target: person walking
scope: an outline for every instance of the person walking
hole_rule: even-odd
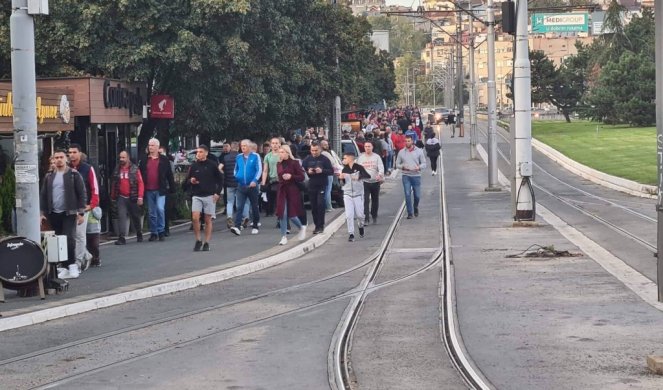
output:
[[[276,208],[275,212],[280,221],[279,226],[280,232],[282,237],[278,245],[287,245],[287,230],[288,220],[294,225],[299,228],[298,240],[305,240],[306,230],[306,225],[302,224],[298,216],[302,211],[301,195],[298,183],[302,183],[305,178],[305,174],[301,165],[294,157],[288,145],[284,145],[279,148],[280,161],[277,166],[278,187],[277,191]]]
[[[148,141],[148,154],[145,159],[140,162],[139,166],[145,185],[145,196],[147,203],[149,219],[150,235],[149,241],[165,241],[165,202],[166,194],[175,192],[175,186],[173,173],[171,169],[170,162],[167,157],[160,154],[159,149],[160,143],[158,139],[153,138]]]
[[[90,211],[99,205],[99,189],[95,171],[93,167],[84,160],[81,145],[73,143],[69,147],[68,151],[70,167],[80,173],[85,185],[87,203],[85,209],[84,221],[76,226],[76,260],[82,270],[87,270],[90,265],[92,254],[88,252],[86,239],[87,237],[87,223]]]
[[[239,150],[239,142],[233,141],[231,144],[230,151],[224,156],[219,168],[222,172],[224,176],[224,192],[227,193],[226,208],[227,228],[230,229],[234,226],[234,222],[236,207],[237,181],[236,182],[234,171]],[[242,212],[242,219],[248,221],[249,211],[249,206],[246,202]]]
[[[174,197],[172,193],[168,192],[166,195],[164,211],[164,236],[167,237],[170,235],[170,230],[171,220],[175,210]],[[174,176],[175,168],[175,160],[173,155],[169,154],[165,146],[161,145],[159,148],[159,153],[167,157],[170,163],[171,169]]]
[[[213,227],[212,222],[216,215],[216,204],[220,198],[220,196],[223,186],[223,179],[216,162],[208,158],[209,150],[206,145],[199,145],[196,152],[196,159],[190,167],[184,182],[185,189],[190,191],[192,196],[192,204],[191,208],[193,229],[195,238],[194,251],[210,251],[209,242],[211,238]],[[205,226],[205,239],[201,242],[201,231],[200,220],[201,214],[204,214]]]
[[[251,203],[252,223],[253,227],[251,233],[255,235],[259,233],[259,223],[260,219],[259,208],[259,194],[258,186],[260,182],[262,174],[262,166],[260,156],[252,150],[253,143],[248,138],[241,141],[240,146],[242,153],[237,155],[234,171],[234,176],[237,182],[236,203],[238,212],[235,217],[234,226],[230,229],[232,233],[239,236],[241,233],[239,228],[242,222],[242,214],[239,210],[243,210],[247,200]]]
[[[418,207],[420,199],[421,177],[421,171],[426,168],[426,159],[423,153],[422,149],[415,147],[412,137],[406,136],[406,146],[398,155],[396,163],[396,167],[402,171],[402,180],[407,210],[407,219],[412,219],[413,216],[418,218]],[[414,197],[414,203],[412,199]]]
[[[138,166],[132,163],[127,151],[123,151],[119,153],[119,163],[115,168],[112,175],[111,184],[111,199],[116,202],[119,222],[118,235],[118,239],[114,245],[125,245],[129,226],[127,219],[128,216],[136,232],[137,242],[143,242],[141,217],[144,198],[144,184],[142,176]]]
[[[67,151],[59,150],[52,155],[55,167],[54,171],[47,174],[40,192],[40,209],[42,222],[47,221],[57,235],[65,235],[67,239],[68,260],[61,265],[69,269],[64,273],[63,278],[75,278],[79,276],[80,268],[76,261],[76,230],[84,221],[87,204],[87,195],[83,178],[78,171],[72,169],[67,166]]]
[[[446,119],[445,124],[446,124],[450,125],[451,133],[451,138],[454,138],[455,136],[455,131],[456,117],[453,111],[451,111],[448,115]]]
[[[323,233],[325,225],[325,206],[324,195],[328,181],[327,177],[333,174],[333,169],[330,160],[326,157],[322,156],[321,151],[321,146],[316,142],[311,145],[311,154],[304,159],[302,163],[303,167],[309,178],[308,188],[309,200],[311,206],[311,210],[315,227],[313,234]]]
[[[279,137],[273,137],[269,142],[270,151],[264,156],[263,163],[263,168],[261,185],[266,194],[267,200],[265,208],[265,216],[267,217],[274,214],[276,203],[276,196],[279,184],[277,169],[277,165],[280,159],[280,153],[281,143]]]
[[[90,263],[91,267],[101,267],[99,244],[100,245],[101,224],[100,221],[102,217],[102,209],[97,206],[89,214],[88,223],[87,221],[86,240],[87,250],[92,256]]]
[[[433,137],[427,139],[425,146],[426,153],[429,158],[431,162],[431,168],[433,176],[437,175],[437,162],[440,155],[441,146],[439,141],[433,133]]]
[[[327,140],[324,140],[319,143],[322,149],[322,155],[328,158],[330,161],[335,174],[341,173],[342,165],[338,158],[337,154],[331,149]],[[332,205],[331,192],[333,183],[334,175],[329,175],[327,181],[327,186],[325,192],[325,204],[326,212],[331,212],[333,209]]]
[[[364,190],[363,196],[364,200],[364,206],[365,224],[370,223],[372,216],[373,224],[377,224],[379,204],[379,196],[381,184],[384,180],[384,168],[381,157],[373,152],[373,145],[369,143],[365,143],[365,152],[361,154],[356,162],[363,167],[368,173],[370,177],[363,180]]]
[[[364,238],[364,202],[363,198],[364,194],[364,185],[363,180],[370,178],[370,174],[359,164],[355,163],[355,155],[351,151],[344,153],[343,160],[344,166],[338,178],[344,182],[343,187],[344,205],[346,218],[346,222],[349,236],[347,241],[351,242],[355,241],[355,220],[356,218],[360,237]]]

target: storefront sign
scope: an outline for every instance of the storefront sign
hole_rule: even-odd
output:
[[[37,96],[35,114],[37,118],[37,129],[45,131],[64,131],[73,130],[73,124],[69,124],[71,120],[71,108],[69,102],[70,97],[66,95],[71,93],[71,91],[65,90],[43,89],[37,89]],[[11,90],[0,87],[0,131],[13,130],[14,102],[14,96]]]
[[[155,95],[151,97],[151,117],[157,119],[174,119],[174,100],[172,96],[166,95]]]
[[[143,105],[144,100],[141,94],[140,88],[136,87],[134,91],[132,91],[128,88],[122,87],[121,83],[117,83],[116,86],[112,86],[110,80],[105,80],[103,87],[103,100],[105,108],[112,108],[127,109],[130,117],[134,115],[142,115]]]

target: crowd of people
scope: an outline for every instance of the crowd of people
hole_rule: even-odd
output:
[[[364,236],[366,224],[378,224],[380,187],[394,169],[400,170],[409,220],[419,216],[421,173],[427,166],[426,155],[431,159],[432,174],[436,175],[437,159],[440,154],[440,143],[431,126],[424,126],[417,108],[407,108],[368,112],[359,117],[363,128],[359,131],[344,131],[343,138],[355,140],[360,154],[349,151],[339,157],[330,147],[324,128],[312,128],[284,137],[276,136],[260,145],[248,139],[225,143],[220,157],[214,156],[206,145],[199,145],[182,185],[190,197],[191,220],[194,237],[193,251],[209,251],[216,214],[226,214],[226,224],[230,232],[237,236],[250,229],[252,236],[260,233],[262,213],[276,218],[281,237],[279,244],[286,245],[292,225],[298,229],[297,239],[304,240],[310,223],[313,235],[325,232],[325,214],[332,210],[331,189],[335,176],[341,183],[349,241],[355,241],[355,224],[360,238]],[[42,217],[56,234],[68,236],[68,260],[62,263],[58,273],[61,278],[75,278],[90,267],[100,266],[99,239],[101,214],[98,185],[94,168],[85,162],[80,146],[72,144],[68,150],[58,150],[52,156],[51,170],[44,179],[40,196]],[[137,242],[143,242],[142,208],[147,207],[149,241],[164,241],[168,234],[166,196],[175,191],[174,166],[157,139],[149,139],[146,159],[133,163],[126,151],[120,152],[111,180],[110,197],[115,203],[119,221],[115,245],[126,245],[129,224],[133,225]],[[311,207],[311,224],[304,205],[306,198]],[[224,208],[217,213],[217,205],[223,198]]]

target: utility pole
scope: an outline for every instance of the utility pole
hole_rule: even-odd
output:
[[[657,213],[657,271],[658,301],[663,303],[663,178],[663,141],[663,101],[663,1],[655,1],[655,63],[656,85],[656,117],[657,139],[657,157],[658,179],[658,193],[656,209]]]
[[[475,75],[474,54],[475,49],[474,44],[473,20],[470,17],[469,22],[469,62],[470,84],[469,94],[470,122],[470,160],[476,160],[477,126],[476,100],[475,89],[475,85],[476,79]]]
[[[487,151],[488,159],[488,184],[487,191],[499,191],[500,187],[497,184],[498,177],[497,156],[497,141],[496,132],[497,128],[496,105],[495,57],[495,24],[493,4],[493,0],[487,0],[487,51],[488,56],[487,60],[488,72],[487,88],[488,98],[488,147]]]
[[[515,171],[512,182],[512,196],[516,195],[513,205],[515,219],[519,221],[524,220],[535,220],[533,192],[531,183],[532,171],[531,130],[531,74],[528,47],[528,9],[527,0],[518,0],[516,15],[516,46],[514,80],[514,110],[515,126],[513,151],[515,156],[515,163],[512,167]]]
[[[456,126],[459,132],[459,137],[463,137],[463,119],[464,115],[463,98],[463,81],[464,76],[462,60],[462,15],[460,7],[458,3],[456,3],[457,8],[457,24],[456,28],[457,44],[457,82],[456,91],[458,110],[457,122]]]
[[[13,109],[15,166],[16,184],[15,204],[16,208],[17,234],[38,243],[41,241],[40,228],[39,183],[37,133],[36,98],[35,44],[34,37],[34,19],[33,15],[48,14],[48,1],[18,0],[12,0],[12,14],[10,18],[11,59],[12,81]]]
[[[337,95],[334,100],[332,116],[333,117],[332,140],[332,147],[339,155],[342,154],[341,143],[341,98]],[[338,53],[336,56],[336,68],[337,80],[340,80],[340,67]],[[332,0],[332,4],[336,7],[339,7],[338,0]]]

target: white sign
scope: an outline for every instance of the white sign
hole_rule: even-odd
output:
[[[15,165],[15,173],[16,183],[29,184],[38,183],[37,165]]]

